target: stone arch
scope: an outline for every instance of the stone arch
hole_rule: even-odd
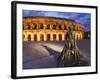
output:
[[[65,24],[64,26],[64,30],[68,29],[67,28]]]
[[[29,42],[30,40],[31,42],[31,34],[28,34],[27,38]]]
[[[59,40],[62,40],[62,34],[59,34]]]
[[[75,37],[76,37],[76,41],[77,40],[81,39],[81,37],[80,33],[77,33]]]
[[[79,39],[83,39],[84,35],[83,33],[84,31],[84,25],[82,25],[79,23],[74,22],[74,21],[59,19],[53,18],[55,19],[51,18],[46,18],[48,19],[44,18],[40,19],[38,18],[34,18],[30,19],[32,18],[28,19],[26,17],[23,21],[23,34],[25,31],[25,35],[22,35],[25,41],[28,41],[28,39],[32,41],[34,41],[34,34],[36,34],[35,37],[36,35],[35,41],[39,41],[45,40],[43,41],[51,40],[49,41],[57,40],[57,41],[61,40],[65,40],[66,38],[65,39],[65,34],[68,30],[69,27],[74,27],[75,37],[75,38]],[[38,29],[42,29],[40,31],[36,30]],[[54,34],[56,35],[54,39],[54,37],[53,33]],[[32,32],[31,30],[32,28]],[[29,36],[30,34],[30,38]],[[62,34],[62,38],[61,36]],[[52,29],[54,30],[51,30]],[[40,39],[41,37],[41,40]]]
[[[80,35],[79,39],[82,39],[82,33],[78,34]]]
[[[37,29],[37,26],[34,22],[33,25],[33,29]]]
[[[29,31],[31,29],[31,25],[29,23],[28,27]]]
[[[40,29],[44,29],[44,27],[42,23],[40,23],[39,27],[40,25]]]
[[[57,37],[56,34],[53,34],[53,40],[56,40]]]
[[[34,41],[38,41],[37,36],[37,34],[34,34]]]
[[[50,41],[50,34],[47,34],[47,41]]]
[[[28,36],[26,32],[23,32],[22,37],[24,41],[27,41],[28,39],[27,40]]]
[[[56,25],[54,24],[52,28],[52,29],[56,29]]]
[[[46,29],[50,29],[50,24],[48,24]]]
[[[44,35],[42,34],[40,34],[40,41],[44,41]]]
[[[58,26],[60,31],[61,29],[62,31],[62,26],[61,25]]]
[[[33,29],[33,26],[35,26],[31,23],[28,25],[29,29]]]

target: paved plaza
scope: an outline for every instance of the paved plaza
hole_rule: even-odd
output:
[[[57,66],[57,59],[59,56],[64,46],[64,41],[57,41],[59,42],[55,41],[51,42],[50,41],[48,42],[23,42],[23,69],[32,69],[47,68],[56,68]],[[90,40],[78,40],[77,43],[78,47],[84,54],[85,55],[87,56],[87,62],[89,66],[90,64],[90,57],[91,59],[90,54],[90,50],[91,52],[90,48],[91,44],[90,46]],[[83,64],[82,66],[84,66]]]

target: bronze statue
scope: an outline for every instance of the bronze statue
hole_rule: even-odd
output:
[[[77,44],[75,38],[75,34],[73,30],[71,30],[73,29],[69,27],[69,30],[66,34],[66,39],[65,44],[60,56],[58,58],[58,66],[63,66],[61,67],[70,66],[75,66],[79,65],[84,62],[85,62],[86,56],[85,58],[85,54],[84,56],[83,53],[78,49]]]

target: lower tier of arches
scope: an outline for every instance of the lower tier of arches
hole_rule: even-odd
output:
[[[66,31],[23,31],[23,40],[26,41],[59,41],[66,40]],[[75,31],[75,39],[78,40],[83,39],[83,32],[77,31]]]

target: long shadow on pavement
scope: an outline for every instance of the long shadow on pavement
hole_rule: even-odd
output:
[[[56,59],[60,56],[60,52],[54,50],[44,45],[41,45],[45,48],[46,48],[50,55],[54,56],[55,60]]]

